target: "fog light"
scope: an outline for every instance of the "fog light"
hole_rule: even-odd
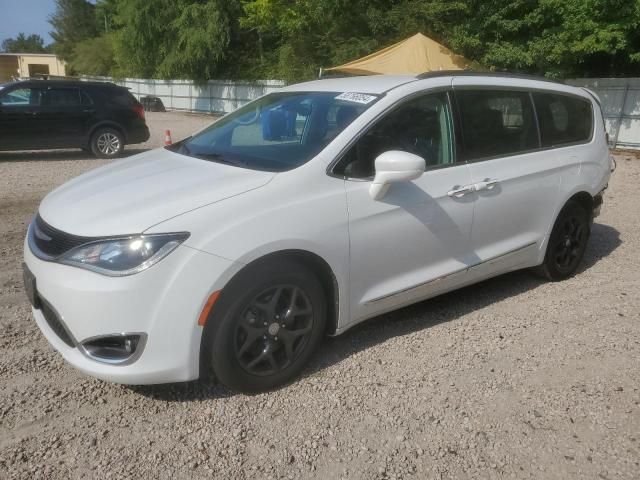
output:
[[[133,363],[141,354],[146,342],[146,334],[137,333],[135,334],[117,334],[90,338],[81,343],[80,348],[83,354],[95,361],[117,365],[123,365]]]

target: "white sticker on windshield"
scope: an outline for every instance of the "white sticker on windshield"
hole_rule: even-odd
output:
[[[377,97],[373,95],[351,92],[345,92],[335,97],[336,100],[341,100],[345,101],[358,103],[363,104],[367,104],[377,99]]]

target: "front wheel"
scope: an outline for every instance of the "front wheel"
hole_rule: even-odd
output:
[[[326,317],[326,298],[321,284],[312,271],[297,263],[285,260],[276,262],[268,262],[241,273],[223,292],[206,327],[204,348],[212,370],[220,382],[233,389],[245,393],[254,393],[273,389],[286,383],[300,372],[320,343],[325,329]]]
[[[574,275],[584,255],[590,234],[590,219],[589,214],[581,204],[571,201],[561,211],[557,219],[550,236],[543,264],[536,268],[536,272],[549,280],[558,281],[568,278]]]
[[[101,158],[116,158],[121,154],[124,148],[124,137],[119,131],[112,128],[100,128],[94,132],[91,138],[90,145],[91,150],[96,157]]]

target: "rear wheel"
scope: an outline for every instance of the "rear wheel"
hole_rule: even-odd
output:
[[[214,309],[214,316],[207,321],[204,347],[214,374],[225,385],[240,392],[251,393],[269,390],[281,386],[300,372],[319,344],[323,335],[326,321],[326,300],[322,286],[313,273],[303,266],[294,262],[286,260],[262,264],[242,273],[224,291]]]
[[[90,147],[94,155],[99,158],[114,158],[119,156],[122,152],[124,148],[124,137],[118,130],[111,128],[100,128],[94,132],[91,138]]]
[[[558,217],[551,233],[543,264],[536,268],[536,272],[549,280],[556,281],[568,278],[574,275],[584,255],[590,233],[590,221],[589,214],[582,205],[571,200],[563,209]]]

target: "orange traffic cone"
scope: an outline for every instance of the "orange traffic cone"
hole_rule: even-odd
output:
[[[170,130],[167,129],[166,131],[165,129],[164,145],[167,146],[172,144],[172,142]]]

